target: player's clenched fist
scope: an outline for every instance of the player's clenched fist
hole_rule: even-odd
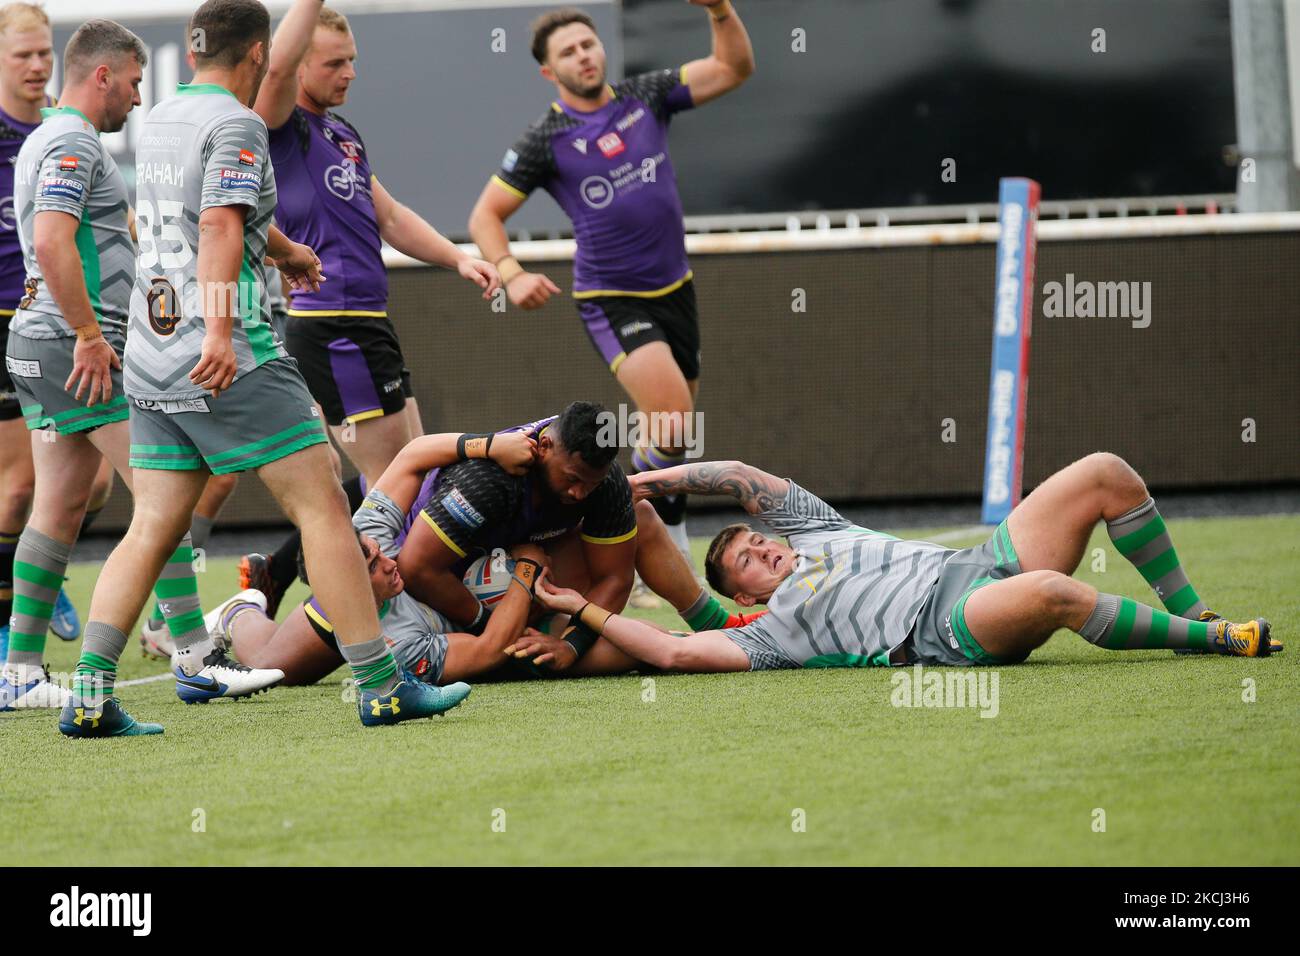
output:
[[[512,304],[520,308],[529,309],[539,308],[547,302],[552,294],[559,294],[562,290],[544,274],[521,272],[510,280],[506,285],[508,295]]]

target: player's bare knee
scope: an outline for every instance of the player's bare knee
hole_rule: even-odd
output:
[[[4,481],[0,485],[0,516],[13,518],[20,524],[24,522],[32,503],[35,489],[34,475],[16,469],[5,475]]]
[[[1033,579],[1034,593],[1042,613],[1052,621],[1064,620],[1072,616],[1087,595],[1087,586],[1071,577],[1053,570],[1040,570],[1028,573]]]

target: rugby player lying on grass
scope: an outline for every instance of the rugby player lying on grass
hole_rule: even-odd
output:
[[[560,582],[584,589],[589,585],[576,536],[556,555],[547,555],[539,544],[526,541],[511,545],[513,579],[525,587],[510,587],[492,612],[481,634],[464,633],[450,619],[408,593],[396,560],[398,543],[429,472],[464,459],[459,448],[476,457],[486,456],[507,475],[523,475],[533,465],[538,446],[529,431],[499,432],[489,442],[449,433],[414,439],[393,461],[354,518],[385,636],[403,667],[427,682],[443,685],[485,674],[508,662],[502,651],[523,633],[532,598],[524,595],[539,566],[556,560],[553,573]],[[335,670],[342,662],[330,623],[313,596],[278,625],[266,615],[266,595],[256,590],[243,590],[212,611],[205,620],[215,639],[243,662],[276,660],[287,684],[312,684]],[[636,506],[638,568],[647,584],[671,602],[691,626],[733,627],[753,617],[727,614],[701,587],[652,507],[643,501]],[[578,661],[578,639],[569,631],[538,653],[532,664],[574,675],[621,673],[638,666],[638,662],[602,640]],[[557,634],[563,632],[567,622],[555,621]]]
[[[407,594],[396,564],[397,538],[404,533],[406,516],[420,489],[421,479],[429,469],[452,464],[466,454],[488,454],[485,441],[466,449],[458,433],[424,436],[409,443],[386,470],[352,518],[368,570],[383,633],[403,667],[427,683],[449,684],[499,665],[503,650],[523,629],[531,604],[531,584],[545,554],[539,546],[524,545],[512,550],[517,561],[513,573],[523,587],[510,587],[481,635],[460,633],[450,620]],[[321,679],[343,664],[332,626],[314,596],[297,608],[279,625],[266,616],[266,594],[252,589],[239,592],[208,614],[205,620],[215,640],[232,651],[241,661],[278,660],[284,663],[285,684],[311,684]],[[529,435],[519,433],[494,436],[490,457],[509,474],[520,474],[532,465],[537,448]]]
[[[786,544],[739,524],[722,529],[709,548],[705,567],[711,586],[746,608],[765,603],[771,613],[744,626],[674,637],[648,624],[610,613],[542,576],[536,584],[536,600],[553,611],[572,614],[628,655],[661,669],[680,671],[733,671],[796,667],[1005,664],[1021,662],[1060,628],[1068,628],[1099,647],[1117,650],[1184,648],[1235,656],[1261,657],[1282,650],[1262,618],[1234,625],[1210,610],[1188,580],[1144,482],[1126,462],[1111,453],[1086,456],[1049,478],[1017,507],[984,545],[959,551],[926,542],[902,540],[854,526],[824,502],[794,483],[738,462],[699,463],[635,475],[631,480],[637,499],[666,494],[728,494],[790,542]],[[1165,611],[1103,592],[1072,578],[1097,521],[1105,521],[1113,543],[1162,597]],[[527,633],[514,649],[534,654],[546,638]]]

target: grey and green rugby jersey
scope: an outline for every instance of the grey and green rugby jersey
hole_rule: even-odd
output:
[[[801,553],[793,572],[780,584],[766,605],[770,612],[749,625],[722,631],[747,653],[753,669],[849,666],[888,666],[889,652],[905,640],[952,550],[928,542],[906,541],[853,525],[826,503],[790,480],[784,501],[759,516],[775,533],[786,536],[791,547]]]
[[[101,325],[125,334],[135,270],[135,245],[129,232],[127,187],[118,167],[102,143],[93,124],[80,111],[65,107],[42,109],[44,120],[24,142],[15,162],[15,202],[27,280],[27,292],[10,324],[11,329],[29,338],[48,339],[75,336],[44,281],[33,248],[34,224],[37,213],[56,210],[80,220],[75,236],[89,300]]]
[[[136,155],[138,259],[130,310],[130,329],[124,366],[124,388],[133,399],[182,400],[205,394],[187,378],[199,358],[206,329],[203,318],[204,295],[197,282],[199,219],[202,211],[215,206],[245,206],[244,251],[238,282],[237,316],[231,332],[237,363],[236,379],[264,363],[287,355],[271,330],[263,258],[277,197],[265,123],[223,87],[213,84],[180,85],[178,93],[155,106],[143,124]]]

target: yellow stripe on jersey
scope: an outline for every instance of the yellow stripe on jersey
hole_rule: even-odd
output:
[[[671,293],[682,287],[685,283],[693,279],[693,271],[688,270],[685,276],[673,283],[660,289],[648,291],[607,290],[595,290],[575,291],[572,296],[576,299],[584,299],[605,296],[622,296],[627,297],[650,298],[660,297]]]
[[[304,602],[303,607],[306,615],[319,626],[328,632],[333,633],[333,626],[309,603]]]
[[[443,542],[456,554],[460,557],[465,557],[466,553],[458,546],[449,537],[426,512],[421,511],[420,516],[434,531]]]
[[[490,181],[494,183],[514,196],[522,200],[526,200],[528,195],[514,187],[497,175],[493,175]]]
[[[303,310],[290,308],[285,311],[289,316],[310,318],[335,317],[354,317],[387,318],[387,311],[347,310]]]
[[[628,533],[619,536],[604,538],[581,534],[580,536],[583,541],[600,545],[611,545],[620,543],[631,539],[637,534],[637,530],[635,526]]]

